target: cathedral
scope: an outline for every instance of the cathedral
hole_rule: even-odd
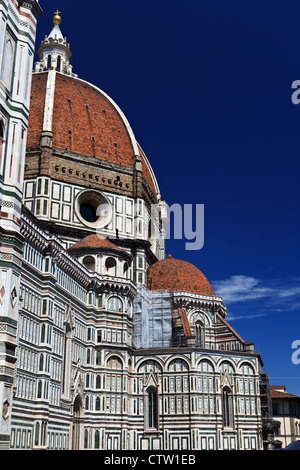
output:
[[[37,47],[38,61],[34,64],[36,24],[42,11],[37,0],[0,0],[1,29],[0,36],[0,328],[1,353],[0,396],[2,411],[0,418],[0,449],[97,450],[263,450],[263,363],[253,344],[241,338],[226,320],[226,307],[205,276],[198,268],[165,252],[165,217],[167,210],[151,165],[121,109],[105,92],[75,75],[70,62],[71,48],[62,32],[60,12],[55,13],[52,30]]]

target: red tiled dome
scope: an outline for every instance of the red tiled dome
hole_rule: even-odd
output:
[[[144,178],[151,188],[155,196],[157,195],[157,184],[150,165],[140,148],[125,117],[114,101],[98,88],[80,79],[57,73],[55,81],[55,91],[52,123],[53,143],[54,148],[66,150],[71,152],[128,167],[133,167],[134,163],[133,155],[139,154],[142,160]],[[43,123],[48,72],[33,73],[32,82],[29,121],[28,127],[27,146],[31,148],[39,147]]]
[[[209,282],[202,272],[196,267],[190,263],[185,261],[174,259],[170,254],[166,259],[160,260],[148,268],[147,277],[147,288],[150,290],[165,290],[174,292],[177,291],[182,291],[200,294],[203,295],[216,296]]]

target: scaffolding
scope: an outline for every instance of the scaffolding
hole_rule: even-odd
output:
[[[134,307],[133,326],[134,330],[133,337],[133,346],[136,348],[152,348],[169,347],[171,343],[172,333],[172,320],[171,297],[170,292],[163,292],[149,291],[142,285],[137,287],[137,295],[134,300]]]
[[[275,434],[278,430],[280,423],[273,419],[273,413],[269,376],[265,368],[264,370],[262,363],[261,365],[260,376],[260,392],[261,408],[262,426],[262,430],[263,450],[273,450],[275,446],[274,443],[274,438]]]

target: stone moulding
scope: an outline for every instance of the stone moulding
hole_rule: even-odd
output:
[[[217,296],[208,296],[197,294],[185,292],[173,292],[173,300],[174,304],[178,307],[184,307],[204,309],[214,311],[220,313],[223,318],[227,317],[226,316],[226,307],[223,303],[222,298]]]
[[[136,288],[134,283],[130,280],[114,276],[102,275],[88,271],[81,263],[68,254],[58,239],[55,235],[48,235],[41,230],[28,216],[22,214],[21,221],[21,233],[25,239],[29,242],[43,254],[51,254],[54,263],[66,272],[73,276],[85,289],[97,292],[109,291],[120,292],[132,299],[136,293]]]

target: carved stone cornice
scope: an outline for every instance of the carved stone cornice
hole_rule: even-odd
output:
[[[42,9],[39,4],[36,0],[17,0],[18,2],[19,7],[23,7],[33,11],[33,14],[37,20],[39,18],[43,10]]]
[[[136,293],[136,287],[133,281],[125,278],[103,275],[91,272],[87,269],[76,259],[71,256],[65,249],[58,238],[53,234],[48,234],[42,231],[34,221],[27,215],[23,213],[21,217],[21,233],[25,239],[44,255],[49,254],[52,258],[54,264],[83,286],[87,290],[91,290],[99,293],[104,292],[117,293],[124,296],[128,296],[132,300]]]
[[[226,317],[227,311],[226,307],[223,302],[221,297],[215,296],[208,296],[185,292],[173,292],[173,302],[176,307],[192,308],[196,308],[208,310],[212,311],[217,312],[224,318]]]

